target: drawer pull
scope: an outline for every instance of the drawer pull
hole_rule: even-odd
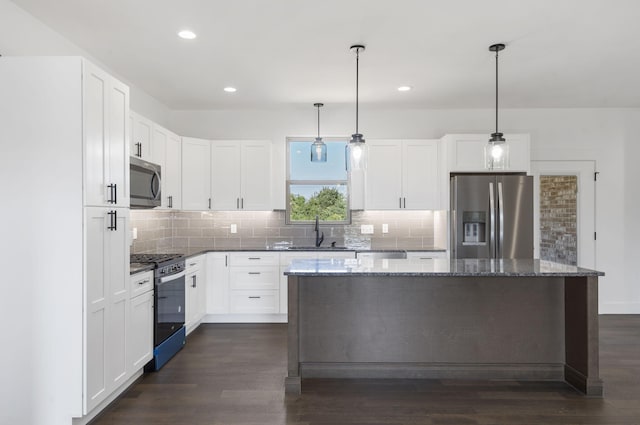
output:
[[[138,284],[141,285],[151,282],[150,281],[149,279],[144,279],[146,280],[139,281]]]
[[[259,260],[262,258],[260,257],[248,257],[249,260]]]
[[[422,260],[433,259],[433,257],[421,257],[418,259]]]
[[[194,263],[190,263],[189,266],[191,267],[197,265],[197,264],[195,261]]]
[[[262,297],[258,296],[250,296],[247,298],[252,299],[259,299]]]
[[[262,273],[260,272],[248,272],[249,275],[259,275]]]

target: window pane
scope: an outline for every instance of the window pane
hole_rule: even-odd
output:
[[[327,148],[327,162],[311,162],[310,157],[311,141],[290,141],[290,171],[289,180],[347,180],[347,172],[345,168],[345,151],[346,141],[325,141]]]
[[[347,221],[348,217],[347,202],[347,184],[290,184],[290,222],[303,221],[314,221],[317,214],[322,221]]]

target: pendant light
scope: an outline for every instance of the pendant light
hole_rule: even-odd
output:
[[[320,108],[324,106],[323,103],[315,103],[314,106],[317,110],[318,135],[314,141],[311,146],[311,162],[327,162],[327,147],[320,136]]]
[[[498,56],[499,52],[505,49],[505,44],[500,43],[498,44],[494,44],[489,47],[489,51],[495,52],[495,64],[496,68],[495,79],[495,113],[496,129],[494,133],[492,133],[487,145],[485,147],[485,165],[487,169],[494,170],[499,170],[508,168],[509,164],[509,147],[502,133],[498,129]]]
[[[359,96],[358,87],[359,89],[359,53],[365,50],[365,45],[352,45],[350,48],[351,51],[355,51],[356,55],[356,130],[351,139],[347,147],[350,167],[350,170],[358,170],[366,168],[366,163],[365,140],[358,130]]]

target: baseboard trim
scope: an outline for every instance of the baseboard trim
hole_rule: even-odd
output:
[[[501,379],[551,381],[564,381],[564,365],[560,363],[542,364],[475,364],[453,363],[319,363],[307,362],[300,364],[300,374],[302,378],[343,378],[354,379],[367,378],[422,379]]]
[[[208,314],[202,319],[201,323],[287,323],[287,314]]]
[[[599,314],[640,314],[640,302],[636,303],[620,302],[611,302],[607,303],[601,303],[599,310]]]

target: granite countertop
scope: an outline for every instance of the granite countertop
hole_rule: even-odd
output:
[[[146,271],[150,271],[154,269],[154,264],[144,263],[130,263],[130,275],[131,275]]]
[[[603,272],[541,260],[526,259],[504,260],[476,259],[461,259],[457,260],[441,259],[426,260],[402,259],[356,260],[352,259],[297,259],[285,270],[284,275],[309,276],[459,276],[503,276],[520,277],[550,276],[567,277],[604,276]]]

